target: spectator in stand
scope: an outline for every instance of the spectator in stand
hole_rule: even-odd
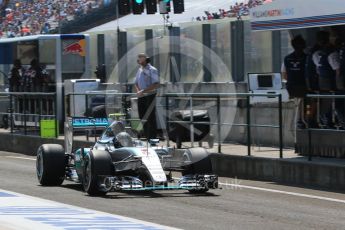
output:
[[[58,24],[64,21],[73,20],[78,15],[82,15],[88,13],[94,9],[99,7],[102,5],[102,1],[96,0],[39,0],[32,1],[22,0],[14,0],[9,2],[4,15],[0,15],[0,30],[3,34],[2,37],[13,37],[30,35],[44,33],[49,33],[50,29],[55,29]],[[51,22],[55,23],[53,28]]]
[[[210,13],[212,12],[205,11],[206,18],[205,16],[201,17],[205,20],[221,19],[226,18],[236,18],[241,21],[242,17],[242,16],[246,16],[249,15],[249,10],[252,8],[262,4],[272,2],[272,0],[249,0],[248,3],[240,3],[236,2],[235,5],[231,5],[228,11],[227,11],[223,9],[219,9],[218,12]]]

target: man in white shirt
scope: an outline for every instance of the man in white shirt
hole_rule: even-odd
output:
[[[138,107],[139,117],[142,121],[146,138],[153,139],[157,137],[156,116],[155,117],[156,109],[156,91],[159,86],[159,77],[158,70],[150,64],[150,58],[145,54],[142,53],[138,55],[138,63],[140,67],[137,72],[135,80],[135,87],[137,92],[138,98]]]

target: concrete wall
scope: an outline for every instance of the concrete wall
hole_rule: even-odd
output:
[[[320,187],[327,189],[331,189],[345,191],[345,166],[339,166],[327,164],[322,164],[314,162],[310,162],[304,161],[304,162],[288,159],[277,159],[261,158],[237,156],[232,156],[221,154],[212,154],[212,162],[217,175],[225,177],[229,177],[242,179],[259,180],[270,181],[278,183]]]
[[[59,144],[63,146],[64,146],[64,139],[58,139],[52,138],[54,139],[46,138],[41,138],[37,136],[33,136],[17,135],[5,133],[0,133],[0,151],[6,151],[26,154],[27,155],[31,155],[35,156],[37,150],[40,145],[50,143]],[[92,142],[80,141],[75,141],[75,146],[84,147],[88,147],[92,146]]]
[[[314,129],[310,130],[311,140],[311,152],[312,156],[330,157],[341,158],[345,158],[345,150],[343,144],[345,141],[345,134],[343,130],[322,130]],[[297,135],[296,151],[302,155],[309,156],[309,137],[308,130],[306,129],[304,130],[298,130]]]

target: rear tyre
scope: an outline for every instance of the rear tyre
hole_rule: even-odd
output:
[[[109,153],[105,151],[100,151],[94,150],[89,153],[84,160],[83,175],[83,179],[82,179],[84,191],[85,191],[91,196],[101,196],[105,195],[108,191],[106,188],[101,186],[102,182],[100,176],[109,176],[113,174],[113,170],[112,161],[111,157]]]
[[[64,180],[65,176],[66,165],[65,160],[65,153],[63,148],[61,145],[53,144],[45,144],[40,146],[37,152],[36,168],[36,172],[38,180],[41,185],[48,186],[58,186],[62,184]]]

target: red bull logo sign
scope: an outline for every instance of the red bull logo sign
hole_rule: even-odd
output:
[[[79,55],[83,57],[86,55],[85,51],[85,47],[86,43],[85,39],[81,39],[81,40],[71,43],[64,44],[63,51],[63,55],[71,54],[75,55]]]

